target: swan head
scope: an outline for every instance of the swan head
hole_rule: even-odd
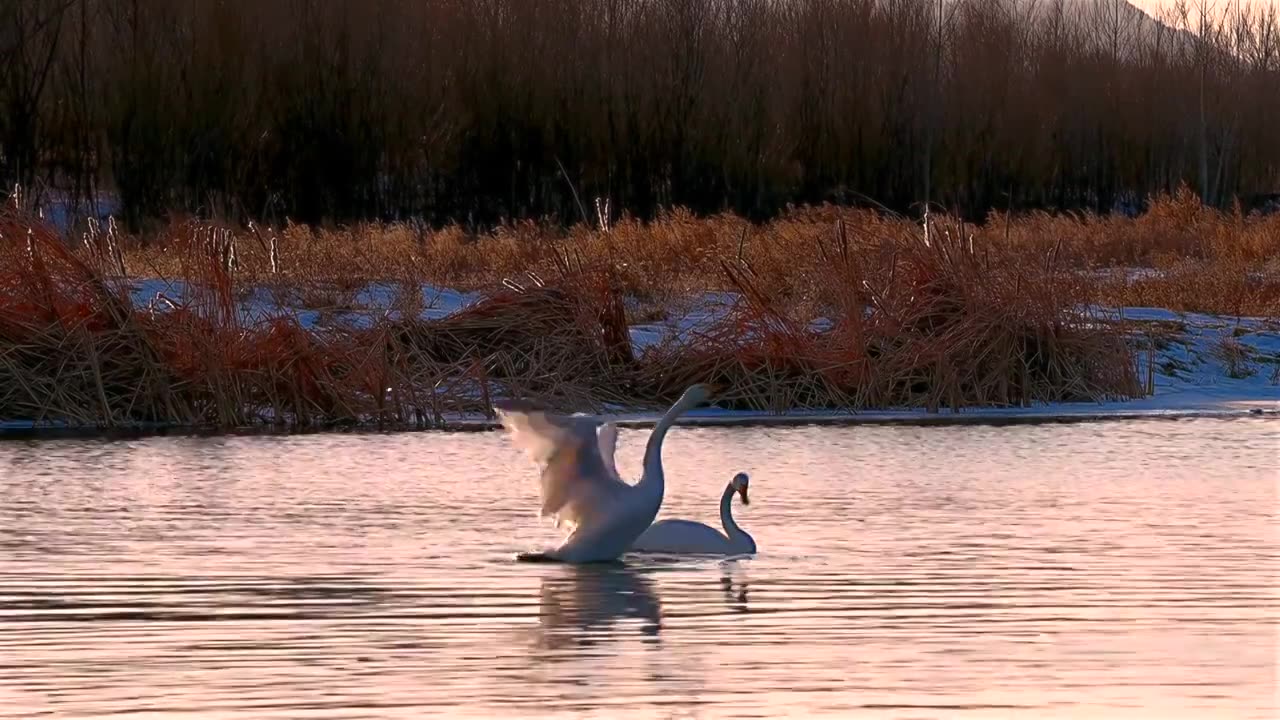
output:
[[[711,397],[713,393],[712,386],[705,384],[695,384],[686,389],[679,401],[680,405],[687,407],[692,407],[707,402]]]
[[[749,505],[748,489],[749,485],[749,478],[746,472],[739,472],[733,478],[731,482],[735,491],[739,494],[741,500],[744,505]]]

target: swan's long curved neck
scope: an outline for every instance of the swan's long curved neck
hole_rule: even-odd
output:
[[[741,540],[745,535],[732,516],[731,508],[732,506],[732,500],[735,490],[733,483],[728,483],[722,496],[720,504],[720,518],[726,534],[730,540],[737,541]]]
[[[656,424],[649,437],[643,461],[643,470],[639,486],[654,488],[657,492],[661,493],[664,487],[664,475],[662,467],[661,454],[662,444],[667,432],[679,416],[697,403],[693,400],[683,395],[663,416]]]

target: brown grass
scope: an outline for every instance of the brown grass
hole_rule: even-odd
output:
[[[927,239],[916,224],[867,212],[824,207],[794,212],[761,227],[724,215],[702,220],[676,211],[651,224],[624,219],[604,231],[580,227],[563,232],[522,223],[479,237],[453,229],[431,232],[405,225],[364,225],[339,231],[303,227],[230,229],[192,223],[175,227],[147,245],[119,236],[91,238],[74,251],[30,217],[6,211],[0,233],[0,418],[121,426],[150,422],[219,427],[261,424],[435,426],[460,413],[488,413],[494,396],[531,396],[560,408],[659,407],[695,381],[716,383],[724,406],[759,410],[975,407],[1132,397],[1142,393],[1124,331],[1073,312],[1099,297],[1097,282],[1068,264],[1059,244],[1013,233],[1020,220],[978,228],[945,217],[932,220]],[[638,311],[655,315],[692,290],[733,289],[741,298],[724,317],[634,356],[626,326]],[[330,323],[304,328],[295,309],[242,318],[236,302],[256,289],[316,310],[351,303],[355,291],[370,279],[400,283],[395,310],[360,325]],[[422,280],[482,289],[482,302],[438,320],[418,320]],[[113,278],[122,265],[128,275],[160,275],[185,282],[188,292],[134,309]],[[647,310],[626,309],[637,296],[647,301]]]
[[[760,225],[727,213],[700,218],[683,209],[666,212],[650,223],[624,216],[604,226],[579,224],[567,229],[521,220],[478,235],[452,225],[436,231],[416,224],[361,223],[338,229],[293,224],[280,229],[254,225],[231,232],[238,262],[236,276],[245,283],[284,282],[327,296],[320,304],[341,305],[340,296],[375,280],[434,283],[459,288],[485,288],[530,271],[548,279],[609,271],[617,293],[642,300],[647,311],[660,314],[694,291],[739,288],[721,269],[726,259],[751,279],[752,286],[773,305],[818,315],[842,306],[848,291],[861,281],[838,268],[852,250],[861,266],[877,271],[895,246],[913,246],[922,231],[920,223],[882,212],[825,205],[795,209]],[[1238,315],[1280,316],[1280,216],[1208,208],[1187,188],[1150,198],[1149,211],[1133,218],[1118,214],[993,213],[980,226],[934,215],[935,235],[950,237],[982,257],[1016,254],[1051,259],[1056,269],[1095,275],[1095,302]],[[135,275],[183,276],[194,244],[217,256],[203,224],[177,223],[146,241],[125,239],[127,273]],[[273,274],[270,261],[273,246],[279,259]]]

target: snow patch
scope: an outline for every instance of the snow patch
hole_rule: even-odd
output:
[[[279,317],[294,318],[304,329],[313,330],[329,326],[368,327],[378,318],[402,319],[397,304],[406,288],[398,283],[381,282],[368,284],[352,291],[311,287],[301,288],[290,286],[255,286],[239,291],[236,301],[236,307],[241,323],[250,326]],[[167,312],[198,300],[198,292],[181,281],[172,281],[156,278],[131,279],[123,282],[135,307],[159,313]],[[419,319],[438,319],[452,314],[477,302],[481,295],[423,283],[418,289],[418,297],[411,300],[421,307]]]
[[[633,347],[637,356],[657,346],[667,344],[683,344],[693,341],[699,334],[726,319],[740,298],[736,292],[703,292],[682,303],[662,321],[632,325],[630,331]]]

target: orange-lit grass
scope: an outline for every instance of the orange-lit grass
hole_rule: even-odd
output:
[[[778,411],[793,407],[852,408],[921,407],[928,409],[1023,405],[1043,401],[1071,401],[1140,396],[1133,355],[1117,327],[1101,325],[1075,313],[1095,292],[1083,277],[1057,268],[1052,255],[1041,257],[1001,250],[979,252],[954,224],[942,223],[933,227],[928,241],[906,230],[880,237],[857,239],[842,231],[824,252],[824,263],[814,270],[815,301],[830,329],[813,329],[812,316],[787,315],[756,282],[750,270],[725,264],[724,275],[744,299],[725,320],[689,342],[658,348],[653,366],[668,369],[652,383],[656,394],[670,396],[696,378],[708,378],[726,388],[724,402],[745,409]]]
[[[454,226],[433,231],[416,224],[359,224],[342,228],[303,227],[231,229],[238,257],[237,277],[245,283],[285,282],[314,296],[314,304],[335,304],[368,281],[430,282],[462,289],[488,288],[529,271],[552,280],[607,270],[618,291],[648,303],[649,311],[660,312],[691,292],[734,287],[719,266],[727,258],[749,273],[755,286],[776,305],[830,303],[845,285],[823,280],[840,250],[841,236],[847,244],[921,235],[920,223],[868,210],[823,206],[797,209],[758,226],[730,214],[699,218],[677,208],[646,224],[624,216],[603,231],[582,224],[567,229],[526,221],[471,235]],[[1099,301],[1155,305],[1179,310],[1260,315],[1275,314],[1280,285],[1280,214],[1252,216],[1206,207],[1187,189],[1153,198],[1147,212],[1135,218],[1118,215],[1027,213],[1010,216],[996,212],[982,225],[965,225],[937,215],[944,232],[961,233],[978,254],[1021,251],[1036,257],[1054,256],[1055,268],[1095,273],[1106,268],[1155,268],[1163,273],[1134,281],[1114,272],[1099,288]],[[144,242],[126,240],[125,262],[129,275],[182,277],[188,245],[206,243],[196,225],[180,222]],[[271,273],[271,247],[277,248],[277,272]]]

